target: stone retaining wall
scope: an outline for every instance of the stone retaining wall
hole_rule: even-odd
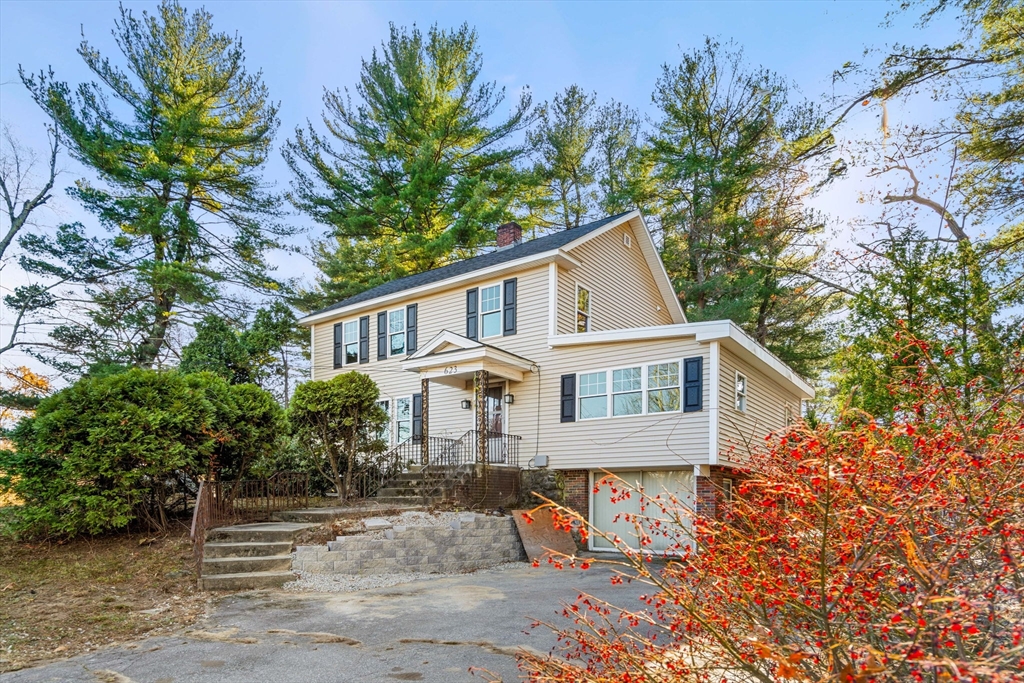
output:
[[[511,516],[498,517],[467,513],[447,527],[409,527],[395,526],[383,531],[384,538],[367,535],[343,536],[325,546],[298,546],[291,568],[299,572],[356,575],[411,572],[446,573],[473,570],[506,562],[525,560],[526,555]]]

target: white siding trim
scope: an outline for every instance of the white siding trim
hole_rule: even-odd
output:
[[[549,264],[548,273],[548,336],[554,336],[557,332],[557,314],[558,292],[558,265],[553,262]]]
[[[709,464],[717,465],[718,461],[720,382],[720,342],[716,340],[710,343],[709,419]]]
[[[315,337],[315,326],[310,326],[310,357],[311,361],[310,368],[310,381],[316,381],[316,367],[315,350],[316,346]]]

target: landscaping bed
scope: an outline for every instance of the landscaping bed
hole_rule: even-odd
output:
[[[66,657],[151,633],[166,633],[193,622],[205,612],[209,596],[197,591],[190,542],[185,532],[161,536],[151,536],[128,533],[56,543],[17,543],[0,535],[0,673],[26,667],[56,657]]]

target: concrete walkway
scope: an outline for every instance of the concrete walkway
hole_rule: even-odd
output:
[[[507,568],[483,571],[454,578],[429,579],[371,591],[343,594],[300,594],[277,591],[237,594],[223,598],[207,621],[176,637],[159,637],[1,676],[2,683],[207,683],[252,683],[256,681],[323,683],[421,681],[443,683],[486,680],[469,674],[469,667],[485,668],[508,682],[521,680],[514,656],[520,646],[546,653],[556,641],[545,627],[530,630],[531,619],[568,623],[560,616],[559,602],[572,602],[582,590],[635,609],[643,585],[610,586],[611,569],[596,566],[587,572],[555,570],[547,566],[536,569],[525,563]]]

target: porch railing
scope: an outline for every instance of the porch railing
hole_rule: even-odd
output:
[[[309,506],[309,474],[297,472],[282,472],[263,480],[217,481],[202,481],[197,494],[190,534],[198,573],[201,569],[206,532],[210,529],[232,524],[251,522],[269,519],[273,513]]]
[[[378,456],[373,456],[363,459],[357,471],[353,475],[347,495],[349,499],[370,498],[410,467],[422,464],[423,442],[421,437],[406,439],[390,450]],[[427,437],[428,461],[442,460],[447,452],[456,447],[458,440],[442,437]]]

